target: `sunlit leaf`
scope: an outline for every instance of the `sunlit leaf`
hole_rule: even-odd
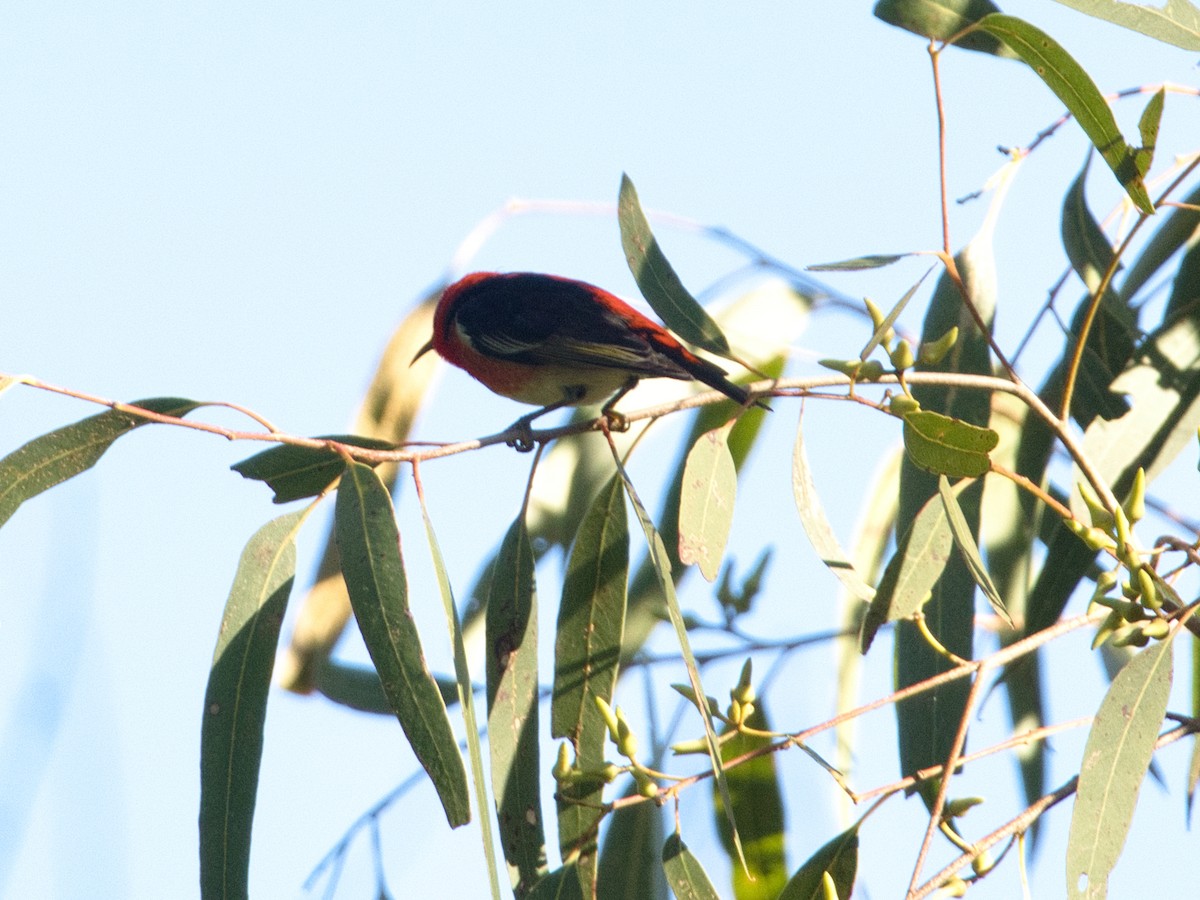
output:
[[[669,328],[687,342],[721,356],[730,355],[730,346],[719,326],[686,289],[666,258],[641,207],[635,187],[627,175],[623,175],[618,199],[618,218],[622,244],[629,267],[645,299]]]
[[[1165,103],[1165,88],[1161,88],[1153,94],[1147,104],[1139,121],[1139,130],[1142,144],[1135,152],[1135,159],[1138,172],[1144,177],[1152,166],[1163,111]]]
[[[493,569],[486,614],[488,738],[491,761],[491,777],[499,827],[500,841],[509,869],[510,883],[518,897],[524,896],[547,872],[545,837],[541,814],[538,730],[539,690],[537,656],[537,609],[534,578],[534,559],[522,515],[514,522],[507,533]]]
[[[941,576],[952,550],[953,539],[943,503],[936,495],[927,501],[897,544],[863,622],[860,644],[863,653],[868,650],[879,628],[885,623],[910,617],[922,609],[929,599],[932,588]]]
[[[921,409],[905,415],[903,432],[905,447],[910,460],[919,467],[934,474],[953,477],[980,477],[990,469],[989,453],[998,444],[998,436],[994,431],[927,409]]]
[[[251,836],[263,744],[263,734],[269,689],[280,630],[294,578],[296,556],[295,537],[307,511],[302,510],[273,520],[254,534],[243,551],[223,615],[205,696],[201,738],[201,791],[199,820],[201,893],[205,899],[247,897]]]
[[[1165,0],[1164,4],[1140,4],[1110,0],[1055,0],[1061,4],[1186,50],[1200,51],[1200,10],[1188,0]]]
[[[1004,42],[1019,55],[1063,102],[1108,164],[1138,209],[1147,215],[1154,214],[1154,208],[1141,176],[1137,170],[1133,151],[1126,142],[1105,99],[1088,74],[1063,48],[1048,35],[1029,23],[1015,17],[995,13],[980,20],[981,27]]]
[[[1173,638],[1177,628],[1166,639],[1143,650],[1118,673],[1099,708],[1085,747],[1067,846],[1067,888],[1070,897],[1100,898],[1106,896],[1108,877],[1117,862],[1124,845],[1142,781],[1150,763],[1166,709],[1171,684]]]
[[[719,896],[699,861],[685,844],[679,834],[675,833],[668,837],[662,852],[663,867],[666,874],[669,886],[677,900],[719,900]]]
[[[689,453],[685,464],[680,501],[679,560],[686,565],[697,564],[705,579],[713,583],[719,573],[726,543],[731,529],[737,488],[737,474],[728,444],[732,423],[702,434]]]
[[[234,464],[230,468],[248,479],[263,481],[275,492],[273,503],[280,504],[320,494],[340,476],[345,467],[345,458],[329,448],[315,448],[281,444]],[[385,441],[353,435],[332,435],[315,438],[370,449],[390,449],[393,445]]]
[[[26,500],[85,471],[95,465],[116,439],[149,421],[132,413],[110,410],[37,437],[0,460],[0,525],[7,521]],[[178,398],[151,398],[130,404],[160,414],[180,417],[204,404]]]
[[[466,771],[438,687],[425,662],[420,637],[409,610],[406,579],[399,544],[399,536],[388,491],[370,467],[357,463],[348,467],[338,490],[335,514],[335,531],[349,596],[362,636],[380,677],[384,690],[417,758],[434,783],[451,827],[467,823],[470,817]]]

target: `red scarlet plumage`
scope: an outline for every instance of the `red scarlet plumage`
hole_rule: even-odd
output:
[[[444,289],[435,313],[433,338],[421,352],[433,348],[447,361],[465,370],[495,393],[544,408],[521,420],[526,424],[550,409],[609,400],[605,412],[641,378],[658,377],[700,381],[744,405],[750,401],[745,389],[729,381],[723,369],[691,352],[664,328],[605,290],[580,281],[536,273],[502,273],[474,272]]]

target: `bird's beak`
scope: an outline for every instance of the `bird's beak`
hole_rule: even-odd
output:
[[[414,356],[410,362],[410,366],[414,365],[418,359],[434,348],[434,341],[432,338],[426,343],[420,349]]]

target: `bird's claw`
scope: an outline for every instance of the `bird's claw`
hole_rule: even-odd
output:
[[[601,429],[606,431],[623,433],[628,431],[630,427],[630,422],[626,416],[614,410],[603,410],[600,422]]]
[[[534,437],[530,419],[522,418],[513,424],[510,430],[516,433],[506,441],[506,445],[522,453],[527,453],[535,449],[537,442]]]

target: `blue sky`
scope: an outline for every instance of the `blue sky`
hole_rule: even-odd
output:
[[[0,284],[4,302],[0,369],[122,400],[162,395],[238,401],[298,434],[344,431],[388,335],[420,293],[441,277],[470,229],[512,196],[613,203],[622,171],[631,174],[646,206],[725,226],[793,265],[939,245],[934,128],[928,59],[920,40],[879,23],[864,4],[421,5],[391,3],[10,3],[0,13]],[[255,449],[188,432],[145,429],[119,443],[93,472],[28,504],[0,533],[0,834],[0,894],[59,898],[195,896],[200,706],[220,613],[243,542],[275,512],[265,491],[226,468]],[[307,873],[361,812],[414,769],[395,722],[351,715],[320,700],[275,693],[270,710],[252,868],[255,896],[296,896]],[[1042,84],[1017,64],[960,52],[944,58],[953,195],[975,191],[1002,162],[994,147],[1026,143],[1062,109]],[[1069,126],[1027,163],[1007,201],[1016,227],[1000,227],[1001,339],[1011,345],[1063,267],[1055,210],[1087,147]],[[425,467],[431,510],[460,594],[518,506],[527,460],[495,448]],[[779,402],[768,441],[744,489],[738,536],[746,565],[765,527],[780,532],[774,583],[805,604],[804,628],[834,622],[834,582],[819,568],[800,531],[785,485],[798,406]],[[635,296],[611,215],[527,215],[506,222],[468,267],[556,271]],[[390,882],[400,896],[483,896],[485,880],[476,832],[447,834],[429,788],[421,786],[381,824]],[[1004,4],[1057,36],[1108,91],[1161,79],[1196,84],[1194,57],[1042,2]],[[844,406],[808,404],[809,447],[836,527],[848,536],[873,462],[896,438],[890,426]],[[449,372],[420,435],[445,440],[490,433],[511,422],[518,408]],[[0,453],[94,408],[21,387],[0,399]],[[807,797],[789,835],[793,867],[838,827],[830,785],[799,761],[787,761],[785,784]],[[667,227],[659,235],[684,282],[698,292],[740,262],[730,249]],[[837,313],[818,318],[795,350],[793,374],[813,373],[816,357],[855,354],[867,335],[858,320]],[[828,650],[803,654],[785,673],[800,686],[793,721],[820,722],[833,709]],[[421,625],[441,628],[424,546],[411,509],[400,509]],[[1156,822],[1182,834],[1180,748],[1163,759],[1172,796],[1134,823],[1149,854]],[[896,299],[925,268],[906,266],[835,281],[846,294]],[[1197,146],[1195,99],[1169,97],[1162,145],[1180,151]],[[348,860],[342,896],[362,896],[372,878],[364,841]],[[864,853],[885,856],[886,835],[914,806],[893,803],[864,842]],[[1045,896],[1057,895],[1063,878],[1051,843],[1036,874]],[[952,209],[956,244],[973,234],[985,207],[978,203]],[[1111,179],[1094,167],[1089,197],[1101,213],[1119,199]],[[301,539],[300,587],[313,567],[324,519]],[[887,896],[894,873],[885,865],[863,874],[872,896]],[[693,802],[696,843],[711,850],[711,826],[700,797]],[[865,690],[884,690],[891,658],[878,651]],[[552,622],[554,570],[542,586],[543,622]],[[1142,108],[1137,101],[1117,109],[1128,133]],[[1004,768],[988,787],[994,797],[1014,788]],[[1176,493],[1195,491],[1195,468],[1186,463]],[[980,896],[1013,896],[1003,875]],[[694,583],[684,599],[705,608],[705,591]],[[1058,777],[1078,755],[1066,740]],[[212,412],[210,420],[240,425],[234,413]],[[763,631],[797,625],[763,618]],[[876,781],[893,777],[886,757]]]

